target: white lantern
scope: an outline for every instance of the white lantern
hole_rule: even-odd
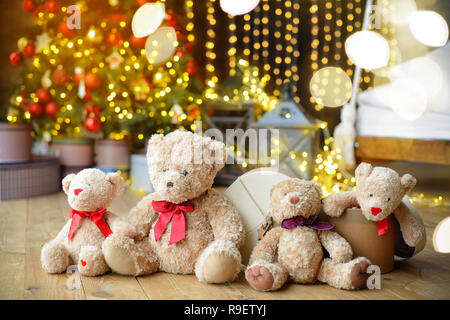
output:
[[[381,68],[387,65],[390,57],[390,51],[388,43],[385,38],[376,32],[364,30],[366,31],[360,31],[353,34],[345,41],[345,49],[350,60],[358,67],[371,70]]]
[[[132,20],[132,31],[135,37],[140,38],[145,37],[151,34],[156,31],[161,24],[165,16],[165,9],[164,4],[160,3],[146,3],[139,8],[135,13]]]
[[[432,47],[440,47],[444,46],[447,42],[449,35],[449,29],[447,24],[445,20],[442,16],[435,12],[431,11],[416,11],[411,14],[409,18],[409,26],[412,33],[416,40],[420,42],[425,45]]]
[[[234,15],[242,15],[247,13],[251,11],[257,6],[260,1],[261,0],[220,0],[220,5],[223,11],[229,14]]]
[[[174,28],[170,27],[161,27],[147,38],[145,48],[147,57],[150,64],[158,64],[168,59],[174,52],[178,44],[177,39],[176,32]]]

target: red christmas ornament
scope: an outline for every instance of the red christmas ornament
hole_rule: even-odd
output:
[[[41,5],[37,7],[32,13],[33,16],[38,17],[38,14],[42,12],[44,12],[44,6]]]
[[[138,7],[139,7],[145,4],[146,3],[156,2],[154,1],[156,0],[137,0],[137,3]]]
[[[198,73],[199,67],[198,69],[198,64],[193,60],[189,60],[187,63],[187,70],[186,70],[190,76],[195,75]]]
[[[69,77],[66,71],[62,69],[56,69],[52,74],[52,81],[57,85],[64,85],[69,79]]]
[[[34,117],[38,117],[42,115],[44,111],[43,106],[38,103],[32,103],[28,106],[28,110],[31,116]]]
[[[186,52],[182,50],[179,50],[175,52],[175,56],[176,56],[180,58],[184,56],[187,52]]]
[[[74,34],[74,30],[69,28],[66,21],[62,21],[58,26],[58,30],[63,36],[68,37],[72,37]]]
[[[22,4],[24,11],[31,13],[36,9],[36,5],[33,0],[24,0]]]
[[[107,39],[106,39],[109,44],[114,45],[120,45],[123,43],[123,39],[121,34],[120,33],[116,31],[112,31],[107,35]]]
[[[58,113],[60,109],[60,107],[58,103],[54,102],[49,102],[45,107],[45,113],[48,117],[55,118]]]
[[[88,72],[90,73],[87,73],[84,80],[85,80],[85,86],[88,88],[92,89],[96,89],[100,87],[101,85],[101,80],[97,73]]]
[[[144,48],[146,43],[146,37],[138,38],[133,35],[132,35],[130,39],[130,42],[133,47],[138,48]]]
[[[21,62],[22,58],[20,54],[21,53],[16,52],[12,52],[9,57],[10,63],[14,66],[18,66]]]
[[[51,99],[51,95],[49,91],[48,90],[44,88],[41,88],[36,91],[36,95],[40,103],[45,104],[49,103]]]
[[[57,0],[50,0],[45,3],[44,8],[47,13],[57,13],[61,10],[61,6]]]
[[[101,109],[97,106],[96,106],[91,102],[90,102],[85,105],[85,109],[87,114],[93,114],[97,116],[100,115],[101,111]]]
[[[30,43],[26,45],[23,50],[23,55],[28,58],[31,58],[35,56],[36,54],[36,48],[34,44]]]
[[[177,16],[173,13],[168,13],[166,16],[166,20],[168,25],[173,27],[177,26],[178,22],[177,20]]]
[[[86,118],[84,122],[84,126],[88,131],[93,132],[98,132],[101,128],[101,122],[99,118],[95,116],[94,117],[90,116]]]

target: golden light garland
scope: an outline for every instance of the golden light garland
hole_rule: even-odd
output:
[[[231,15],[228,15],[229,22],[228,25],[229,36],[228,40],[229,48],[227,54],[228,52],[229,74],[230,76],[234,76],[236,73],[236,67],[237,59],[236,57],[237,53],[236,42],[237,44],[236,28],[237,28],[235,16]]]
[[[275,25],[275,31],[273,34],[275,46],[275,53],[273,73],[274,75],[276,87],[273,91],[273,93],[276,97],[280,96],[280,91],[278,88],[282,86],[283,82],[283,78],[282,74],[284,67],[283,60],[282,56],[284,55],[283,50],[281,27],[282,27],[282,5],[281,0],[275,0],[275,19],[274,23]]]
[[[242,101],[252,101],[262,106],[264,111],[269,111],[273,109],[278,102],[278,99],[267,94],[264,89],[269,81],[268,75],[262,75],[258,67],[252,66],[250,64],[247,60],[241,59],[238,62],[237,67],[242,73],[242,82],[239,88],[235,88],[233,91],[233,96],[221,96],[216,92],[214,87],[211,87],[206,90],[204,95],[205,99],[228,103],[238,103]]]
[[[253,48],[252,61],[254,65],[259,64],[260,55],[261,51],[261,35],[262,37],[261,30],[261,8],[262,7],[258,6],[254,9],[254,12],[255,16],[252,22],[253,24],[252,32],[253,40]]]
[[[301,101],[299,94],[298,85],[294,85],[299,83],[300,79],[299,70],[299,61],[300,57],[299,42],[299,37],[300,15],[300,2],[295,1],[292,6],[292,24],[288,24],[286,28],[292,28],[291,32],[290,45],[292,49],[291,66],[291,82],[293,83],[294,101],[299,104]]]
[[[207,39],[205,44],[206,68],[206,78],[208,86],[213,87],[218,81],[215,70],[215,64],[216,54],[214,49],[215,47],[215,40],[216,36],[215,27],[217,23],[215,16],[215,6],[216,0],[212,0],[210,1],[206,1],[207,15],[207,29],[206,27]]]
[[[269,62],[269,42],[270,38],[269,35],[270,31],[269,26],[269,19],[270,5],[269,0],[262,0],[262,17],[261,21],[263,26],[262,31],[263,38],[262,45],[262,52],[261,54],[263,58],[263,63],[264,75],[269,77],[270,80],[270,74],[271,66]]]

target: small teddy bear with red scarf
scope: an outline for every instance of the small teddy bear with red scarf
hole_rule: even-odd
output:
[[[80,273],[86,276],[98,276],[111,270],[106,263],[102,250],[102,243],[111,234],[117,232],[133,237],[136,235],[135,228],[107,210],[113,199],[121,195],[125,188],[124,179],[117,173],[105,173],[97,169],[85,169],[77,174],[70,174],[62,180],[63,191],[67,194],[70,207],[69,219],[55,238],[44,245],[41,251],[41,262],[43,269],[49,273],[62,273],[72,264],[76,264]]]

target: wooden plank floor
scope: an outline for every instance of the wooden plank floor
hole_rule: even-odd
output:
[[[448,209],[438,208],[419,208],[427,230],[427,246],[423,252],[406,262],[397,263],[395,271],[382,276],[381,290],[371,290],[349,291],[335,289],[324,284],[306,285],[288,284],[281,291],[265,293],[254,291],[246,282],[242,274],[233,284],[211,285],[199,283],[194,275],[176,275],[160,273],[142,277],[127,277],[114,274],[109,274],[99,277],[83,277],[76,273],[69,273],[58,275],[49,275],[42,270],[40,263],[40,249],[43,244],[54,237],[68,218],[69,209],[66,196],[62,193],[47,196],[15,201],[0,202],[0,299],[303,299],[450,299],[450,256],[434,252],[432,245],[432,233],[437,223],[450,214]],[[128,189],[123,197],[115,200],[110,209],[119,215],[126,216],[129,211],[138,201],[141,196]]]

